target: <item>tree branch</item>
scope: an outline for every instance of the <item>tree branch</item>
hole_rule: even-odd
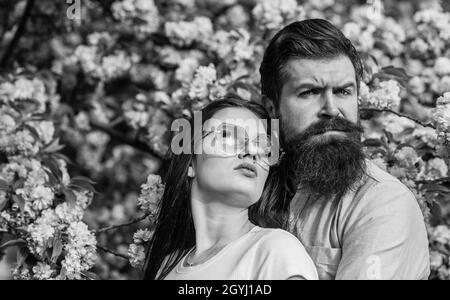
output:
[[[215,20],[219,17],[226,13],[227,11],[235,6],[237,6],[238,3],[234,3],[232,4],[226,5],[218,10],[219,11],[214,12],[212,16],[212,19]]]
[[[150,146],[143,142],[137,139],[133,139],[128,136],[124,135],[105,124],[103,124],[92,119],[90,123],[93,129],[99,130],[108,134],[118,141],[131,146],[142,151],[162,160],[165,160],[164,156],[160,154],[153,150]]]
[[[423,184],[439,184],[450,183],[450,177],[446,177],[442,178],[434,180],[423,181],[419,181],[418,183]]]
[[[122,224],[117,225],[113,225],[108,227],[96,230],[96,234],[103,233],[108,231],[115,230],[120,228],[129,226],[140,222],[153,215],[150,213],[148,213],[143,216],[135,219],[129,222]]]
[[[2,15],[3,20],[2,25],[2,27],[0,35],[0,44],[3,40],[3,39],[8,27],[8,23],[9,19],[8,16],[9,12],[8,9],[4,9],[4,11]]]
[[[361,111],[372,112],[388,112],[396,115],[410,120],[416,123],[421,126],[431,128],[436,129],[434,125],[430,123],[424,123],[412,117],[395,111],[390,109],[386,109],[368,108],[363,108],[359,110]]]
[[[35,0],[28,0],[26,4],[25,10],[14,36],[0,61],[0,67],[4,67],[6,66],[9,59],[12,54],[25,30],[27,22],[32,10]]]
[[[102,251],[106,253],[108,253],[114,255],[114,256],[122,258],[126,260],[129,260],[129,257],[127,255],[121,254],[117,252],[111,250],[98,245],[97,244],[97,248]]]

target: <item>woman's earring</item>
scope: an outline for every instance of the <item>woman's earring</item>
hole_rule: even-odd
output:
[[[188,170],[188,177],[190,178],[194,178],[195,176],[194,172],[193,167],[190,166]]]

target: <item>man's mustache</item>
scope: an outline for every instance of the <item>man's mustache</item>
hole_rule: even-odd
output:
[[[330,131],[338,131],[348,133],[353,137],[359,137],[363,132],[362,126],[340,117],[336,117],[329,119],[323,119],[316,122],[311,125],[304,131],[293,138],[289,143],[305,141],[314,136],[317,135],[323,134]]]

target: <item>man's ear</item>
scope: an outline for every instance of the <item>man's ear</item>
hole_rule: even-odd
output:
[[[276,107],[273,101],[268,97],[264,95],[262,97],[262,103],[265,108],[269,113],[271,118],[276,119],[278,114],[277,111]]]

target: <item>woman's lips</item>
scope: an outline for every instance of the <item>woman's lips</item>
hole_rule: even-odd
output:
[[[235,170],[238,170],[242,172],[245,176],[253,178],[257,177],[257,170],[255,166],[251,164],[247,163],[242,163],[236,167]]]

